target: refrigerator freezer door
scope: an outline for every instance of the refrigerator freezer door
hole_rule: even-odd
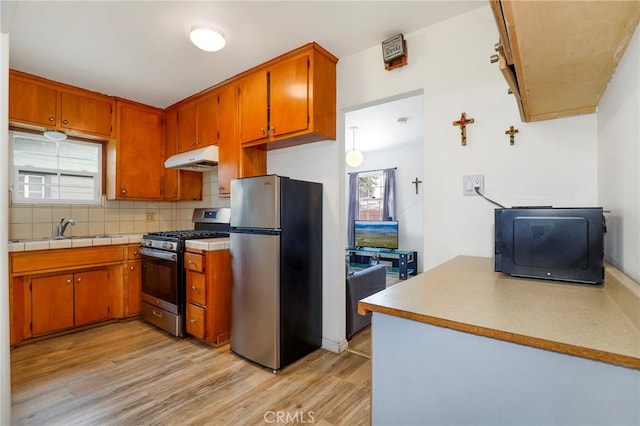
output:
[[[231,182],[231,227],[250,228],[280,229],[280,177],[276,175],[267,175],[254,177],[238,179]]]
[[[280,368],[280,277],[279,269],[280,259],[280,235],[230,233],[230,245],[232,260],[233,279],[232,302],[231,351],[271,369],[275,370]]]

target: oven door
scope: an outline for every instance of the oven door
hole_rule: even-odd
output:
[[[184,331],[183,317],[184,305],[184,270],[181,259],[181,254],[148,248],[142,246],[139,251],[142,256],[142,318],[176,336],[184,336]]]

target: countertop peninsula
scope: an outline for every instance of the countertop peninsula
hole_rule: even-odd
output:
[[[592,285],[512,277],[493,270],[493,258],[459,256],[415,277],[361,300],[358,305],[358,313],[377,312],[459,331],[632,368],[640,370],[640,304],[640,291],[637,284],[614,268],[606,266],[604,285]]]

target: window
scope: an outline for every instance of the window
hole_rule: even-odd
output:
[[[361,220],[383,220],[384,185],[383,169],[370,172],[362,173],[358,174],[358,210],[356,219]]]
[[[12,154],[12,186],[12,202],[17,203],[44,203],[51,204],[58,203],[71,204],[75,203],[90,204],[99,204],[102,186],[102,148],[101,144],[73,140],[51,141],[39,135],[11,131],[10,135]]]

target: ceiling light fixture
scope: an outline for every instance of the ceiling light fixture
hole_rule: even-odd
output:
[[[62,132],[55,130],[47,130],[43,132],[43,136],[48,139],[54,141],[62,141],[67,139],[67,135],[63,132]]]
[[[226,41],[223,33],[215,28],[207,25],[196,25],[191,28],[190,39],[198,48],[208,52],[213,52],[221,50],[225,45]]]
[[[356,167],[360,166],[363,162],[363,153],[355,149],[355,131],[359,128],[354,126],[350,127],[353,132],[353,138],[352,149],[346,153],[346,163],[351,167]]]

